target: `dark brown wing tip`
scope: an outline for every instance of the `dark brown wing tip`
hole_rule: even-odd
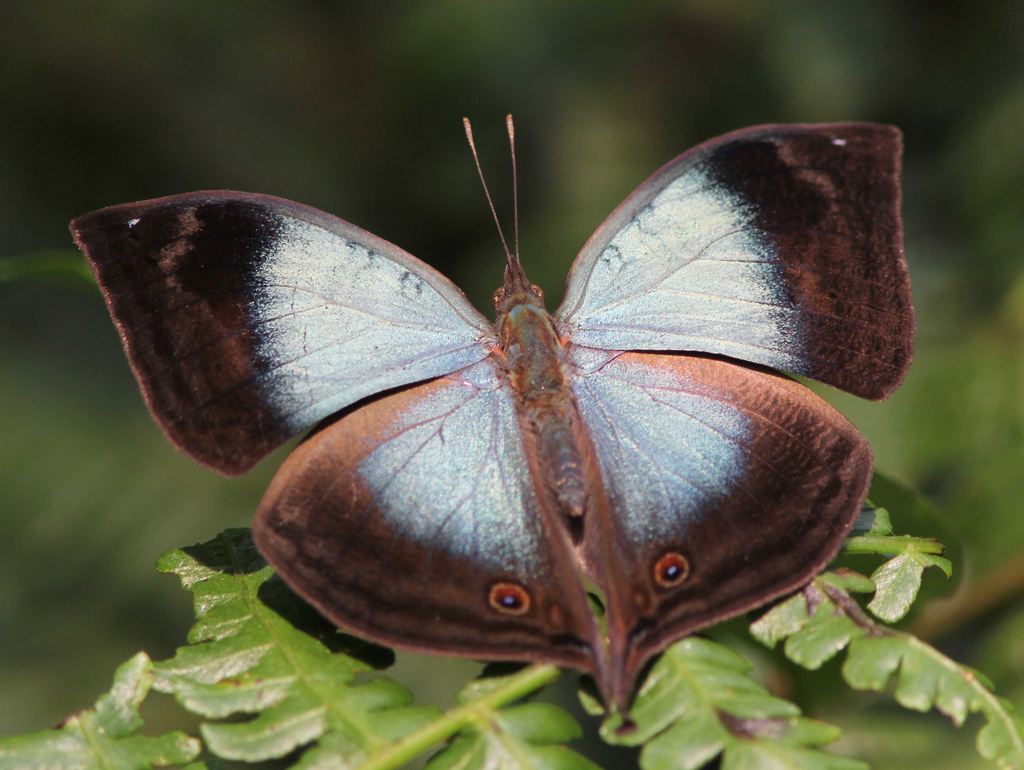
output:
[[[914,343],[916,332],[916,311],[914,306],[909,269],[906,261],[904,231],[901,209],[902,201],[902,192],[900,179],[902,140],[902,133],[894,127],[882,127],[892,129],[894,163],[892,171],[893,195],[891,202],[891,210],[896,229],[892,259],[899,269],[901,281],[893,290],[894,306],[902,308],[907,323],[906,332],[895,351],[889,376],[877,379],[863,396],[871,401],[879,401],[887,399],[903,384],[914,358]]]
[[[861,390],[847,389],[852,394],[873,402],[878,402],[886,400],[897,390],[901,387],[908,373],[913,356],[912,343],[906,362],[898,374],[889,380],[872,383],[868,388]]]
[[[895,228],[892,248],[887,258],[899,269],[900,281],[893,289],[893,305],[904,313],[908,322],[906,335],[892,350],[888,371],[875,371],[870,378],[844,384],[843,389],[857,396],[873,401],[881,401],[890,397],[903,383],[913,360],[916,320],[908,268],[905,257],[904,231],[901,213],[902,193],[900,176],[902,167],[903,133],[897,126],[870,122],[847,122],[843,123],[808,124],[797,127],[823,133],[838,139],[860,139],[868,143],[871,149],[867,150],[886,166],[886,174],[892,186],[886,209]]]
[[[885,166],[885,173],[892,185],[886,208],[895,228],[892,248],[887,259],[899,269],[900,281],[893,289],[893,306],[900,309],[909,322],[906,335],[891,351],[890,365],[886,371],[875,371],[870,378],[844,384],[843,389],[857,396],[873,401],[881,401],[890,397],[903,383],[913,359],[914,338],[916,323],[909,273],[905,257],[904,233],[901,213],[902,193],[900,176],[902,167],[903,133],[896,125],[869,122],[845,122],[841,123],[807,124],[798,127],[841,139],[859,139],[868,146],[863,148]]]
[[[262,459],[266,451],[255,455],[232,446],[225,448],[210,431],[184,430],[173,417],[160,407],[156,394],[157,384],[141,361],[143,354],[137,350],[128,327],[120,312],[118,299],[111,287],[110,272],[125,252],[108,244],[112,235],[119,230],[128,230],[134,216],[161,204],[173,204],[190,199],[240,196],[225,190],[205,192],[116,205],[98,209],[75,218],[69,224],[69,230],[76,245],[83,253],[95,277],[146,405],[154,420],[174,447],[199,464],[228,477],[239,476],[249,471]]]

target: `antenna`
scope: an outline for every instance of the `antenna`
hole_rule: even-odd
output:
[[[520,257],[519,239],[518,202],[517,175],[517,171],[515,151],[514,126],[511,113],[506,118],[507,129],[509,137],[512,162],[513,176],[514,206],[514,223],[515,257],[518,262]]]
[[[467,137],[482,184],[503,245],[507,256],[511,262],[512,257],[502,231],[496,211],[484,178],[475,145],[470,122],[468,118],[463,118],[464,127]]]
[[[468,118],[463,118],[465,131],[483,187],[507,257],[508,263],[506,271],[506,287],[526,288],[530,286],[518,258],[518,214],[516,209],[516,256],[510,252],[497,215],[493,202],[486,184],[475,146],[470,122]],[[511,115],[507,121],[510,133],[510,141],[513,135],[511,125]]]

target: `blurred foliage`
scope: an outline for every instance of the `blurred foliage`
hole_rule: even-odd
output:
[[[510,221],[511,199],[503,116],[516,115],[524,264],[555,306],[570,261],[600,221],[657,166],[703,139],[754,123],[871,120],[895,123],[905,131],[904,216],[919,324],[915,363],[903,388],[881,405],[826,392],[871,440],[879,468],[919,488],[939,506],[944,531],[911,531],[963,545],[964,580],[955,594],[904,620],[955,658],[991,671],[1001,693],[1024,705],[1024,108],[1024,4],[1017,0],[971,3],[863,0],[835,3],[717,0],[585,2],[581,0],[409,0],[397,3],[247,0],[185,4],[160,0],[11,0],[0,5],[0,276],[10,276],[18,256],[70,247],[67,221],[100,206],[198,189],[227,188],[274,194],[323,208],[395,242],[450,275],[485,312],[502,269],[499,247],[458,121],[470,115],[500,215]],[[73,281],[0,281],[0,735],[35,730],[89,704],[117,664],[143,648],[155,658],[169,658],[190,620],[172,581],[152,574],[151,561],[172,543],[203,541],[227,526],[246,525],[281,453],[243,479],[225,480],[192,465],[169,446],[145,412],[100,297]],[[811,681],[785,661],[761,653],[756,670],[773,692],[794,697],[806,713],[844,728],[843,747],[883,769],[987,767],[973,756],[972,742],[925,717],[905,717],[872,693],[828,701],[830,664]],[[423,677],[422,700],[448,706],[464,677]],[[156,733],[167,732],[175,704],[150,698],[146,720]],[[417,677],[415,657],[398,661]]]

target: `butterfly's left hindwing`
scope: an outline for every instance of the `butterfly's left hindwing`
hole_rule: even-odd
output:
[[[488,360],[462,372],[378,398],[351,411],[301,444],[280,469],[257,512],[253,530],[258,546],[285,581],[335,623],[387,644],[420,650],[493,659],[544,660],[592,671],[599,632],[578,579],[562,529],[540,508],[528,469],[511,394]],[[504,610],[494,603],[511,602]]]
[[[229,192],[203,192],[101,209],[71,223],[75,239],[90,260],[150,409],[171,440],[194,458],[225,473],[242,473],[283,441],[351,403],[383,390],[453,372],[486,356],[491,327],[448,279],[397,247],[346,222],[306,206],[266,196]]]
[[[857,517],[871,477],[872,455],[867,441],[840,414],[810,390],[786,377],[707,356],[576,351],[579,368],[573,387],[599,463],[606,497],[607,530],[618,547],[611,550],[585,547],[595,582],[610,574],[617,584],[601,586],[609,596],[608,623],[615,671],[626,680],[618,689],[627,691],[635,673],[646,659],[683,635],[755,607],[804,584],[834,557]]]

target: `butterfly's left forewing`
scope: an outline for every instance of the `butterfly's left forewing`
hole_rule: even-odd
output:
[[[832,559],[858,516],[871,476],[872,456],[866,440],[839,413],[805,387],[783,376],[708,356],[624,353],[574,349],[578,367],[574,390],[597,456],[606,496],[605,516],[616,547],[609,550],[599,542],[589,551],[591,571],[599,585],[605,573],[617,584],[602,586],[609,595],[609,623],[614,669],[624,678],[623,691],[646,659],[680,636],[752,608],[802,585]]]
[[[596,348],[703,352],[722,355],[809,377],[866,398],[882,399],[898,387],[911,361],[914,317],[906,266],[903,257],[899,183],[900,133],[889,125],[855,124],[758,126],[713,139],[679,156],[647,180],[603,223],[575,260],[557,317],[574,343]]]
[[[530,477],[511,394],[489,359],[461,372],[380,397],[349,412],[302,443],[280,469],[255,516],[254,533],[258,546],[285,581],[333,622],[384,643],[420,650],[493,659],[543,660],[592,671],[599,634],[573,563],[565,534],[541,508]]]

